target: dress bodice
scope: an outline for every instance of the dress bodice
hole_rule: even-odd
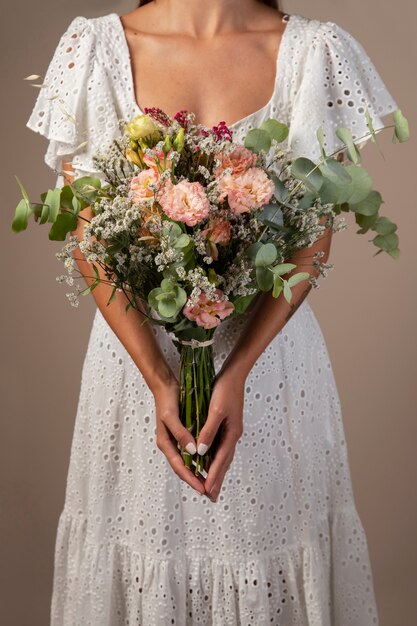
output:
[[[319,157],[319,146],[316,136],[317,129],[321,126],[325,134],[325,145],[329,154],[343,145],[334,132],[342,126],[351,128],[354,138],[359,141],[367,132],[365,109],[369,110],[375,129],[382,127],[381,117],[394,111],[397,106],[378,72],[361,44],[349,33],[333,22],[311,19],[298,15],[291,15],[283,35],[279,52],[274,90],[271,98],[264,106],[230,126],[236,141],[242,142],[247,132],[271,117],[288,124],[290,128],[288,143],[295,156],[301,155],[314,159]],[[75,17],[61,37],[47,69],[44,81],[26,126],[49,139],[44,161],[59,174],[62,159],[71,160],[78,176],[91,173],[98,174],[91,157],[121,133],[119,120],[127,120],[142,112],[135,100],[131,61],[126,39],[119,15],[115,12],[95,18]],[[61,185],[62,177],[58,176],[57,185]]]

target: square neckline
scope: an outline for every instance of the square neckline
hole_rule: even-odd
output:
[[[278,84],[281,77],[280,67],[286,43],[289,37],[288,33],[290,25],[292,25],[295,16],[291,14],[285,13],[282,17],[282,21],[286,22],[286,26],[282,34],[277,53],[275,63],[275,76],[272,93],[268,101],[261,107],[255,111],[232,123],[227,125],[229,129],[233,129],[266,111],[272,104],[278,92]],[[138,102],[136,98],[136,93],[134,81],[132,60],[125,30],[119,14],[114,11],[111,15],[116,23],[116,28],[120,33],[123,46],[127,61],[127,73],[128,83],[132,94],[131,103],[139,114],[145,114]]]

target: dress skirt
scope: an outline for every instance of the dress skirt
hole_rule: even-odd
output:
[[[325,341],[309,302],[305,300],[260,357],[247,377],[242,435],[216,504],[201,496],[175,474],[162,452],[157,448],[153,397],[136,365],[97,308],[83,366],[68,473],[64,507],[59,518],[56,541],[50,626],[375,626],[378,622],[366,536],[355,506],[339,398]],[[226,320],[215,333],[215,366],[218,371],[244,326],[245,317]],[[164,328],[152,327],[174,371],[178,372],[178,354]]]

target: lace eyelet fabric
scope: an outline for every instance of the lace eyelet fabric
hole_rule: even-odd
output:
[[[303,302],[254,365],[246,381],[243,430],[216,504],[201,496],[177,477],[157,445],[153,398],[141,374],[100,311],[96,311],[81,374],[81,383],[70,456],[64,506],[58,521],[51,606],[51,626],[376,626],[378,619],[367,540],[354,500],[339,397],[325,340],[308,300]],[[328,153],[341,146],[333,131],[339,126],[350,126],[358,139],[367,131],[363,110],[367,108],[377,129],[383,116],[397,107],[363,47],[338,25],[291,15],[283,42],[274,96],[266,106],[232,125],[235,141],[243,141],[246,132],[271,116],[290,124],[289,144],[295,154],[316,158],[319,154],[315,130],[323,126]],[[60,39],[27,125],[49,139],[44,161],[58,173],[61,159],[70,157],[78,175],[95,173],[91,157],[98,148],[119,134],[118,119],[128,119],[139,112],[134,98],[128,54],[116,13],[96,18],[75,17]],[[247,315],[224,322],[216,332],[214,347],[217,372],[246,326]],[[178,373],[178,353],[163,328],[152,328],[173,370]]]

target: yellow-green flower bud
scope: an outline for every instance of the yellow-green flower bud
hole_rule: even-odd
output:
[[[184,129],[185,128],[181,127],[176,136],[173,143],[173,147],[175,151],[180,152],[183,150],[184,146]]]
[[[162,150],[164,154],[167,154],[171,148],[171,139],[169,135],[168,134],[165,138]]]
[[[135,140],[131,139],[130,142],[130,146],[133,150],[137,150],[138,146],[138,142]]]
[[[126,156],[127,160],[132,162],[141,167],[143,164],[140,159],[137,152],[131,149],[132,148],[127,148],[126,151]]]
[[[208,278],[209,282],[215,285],[217,284],[217,275],[214,269],[213,268],[209,268],[208,271]]]

